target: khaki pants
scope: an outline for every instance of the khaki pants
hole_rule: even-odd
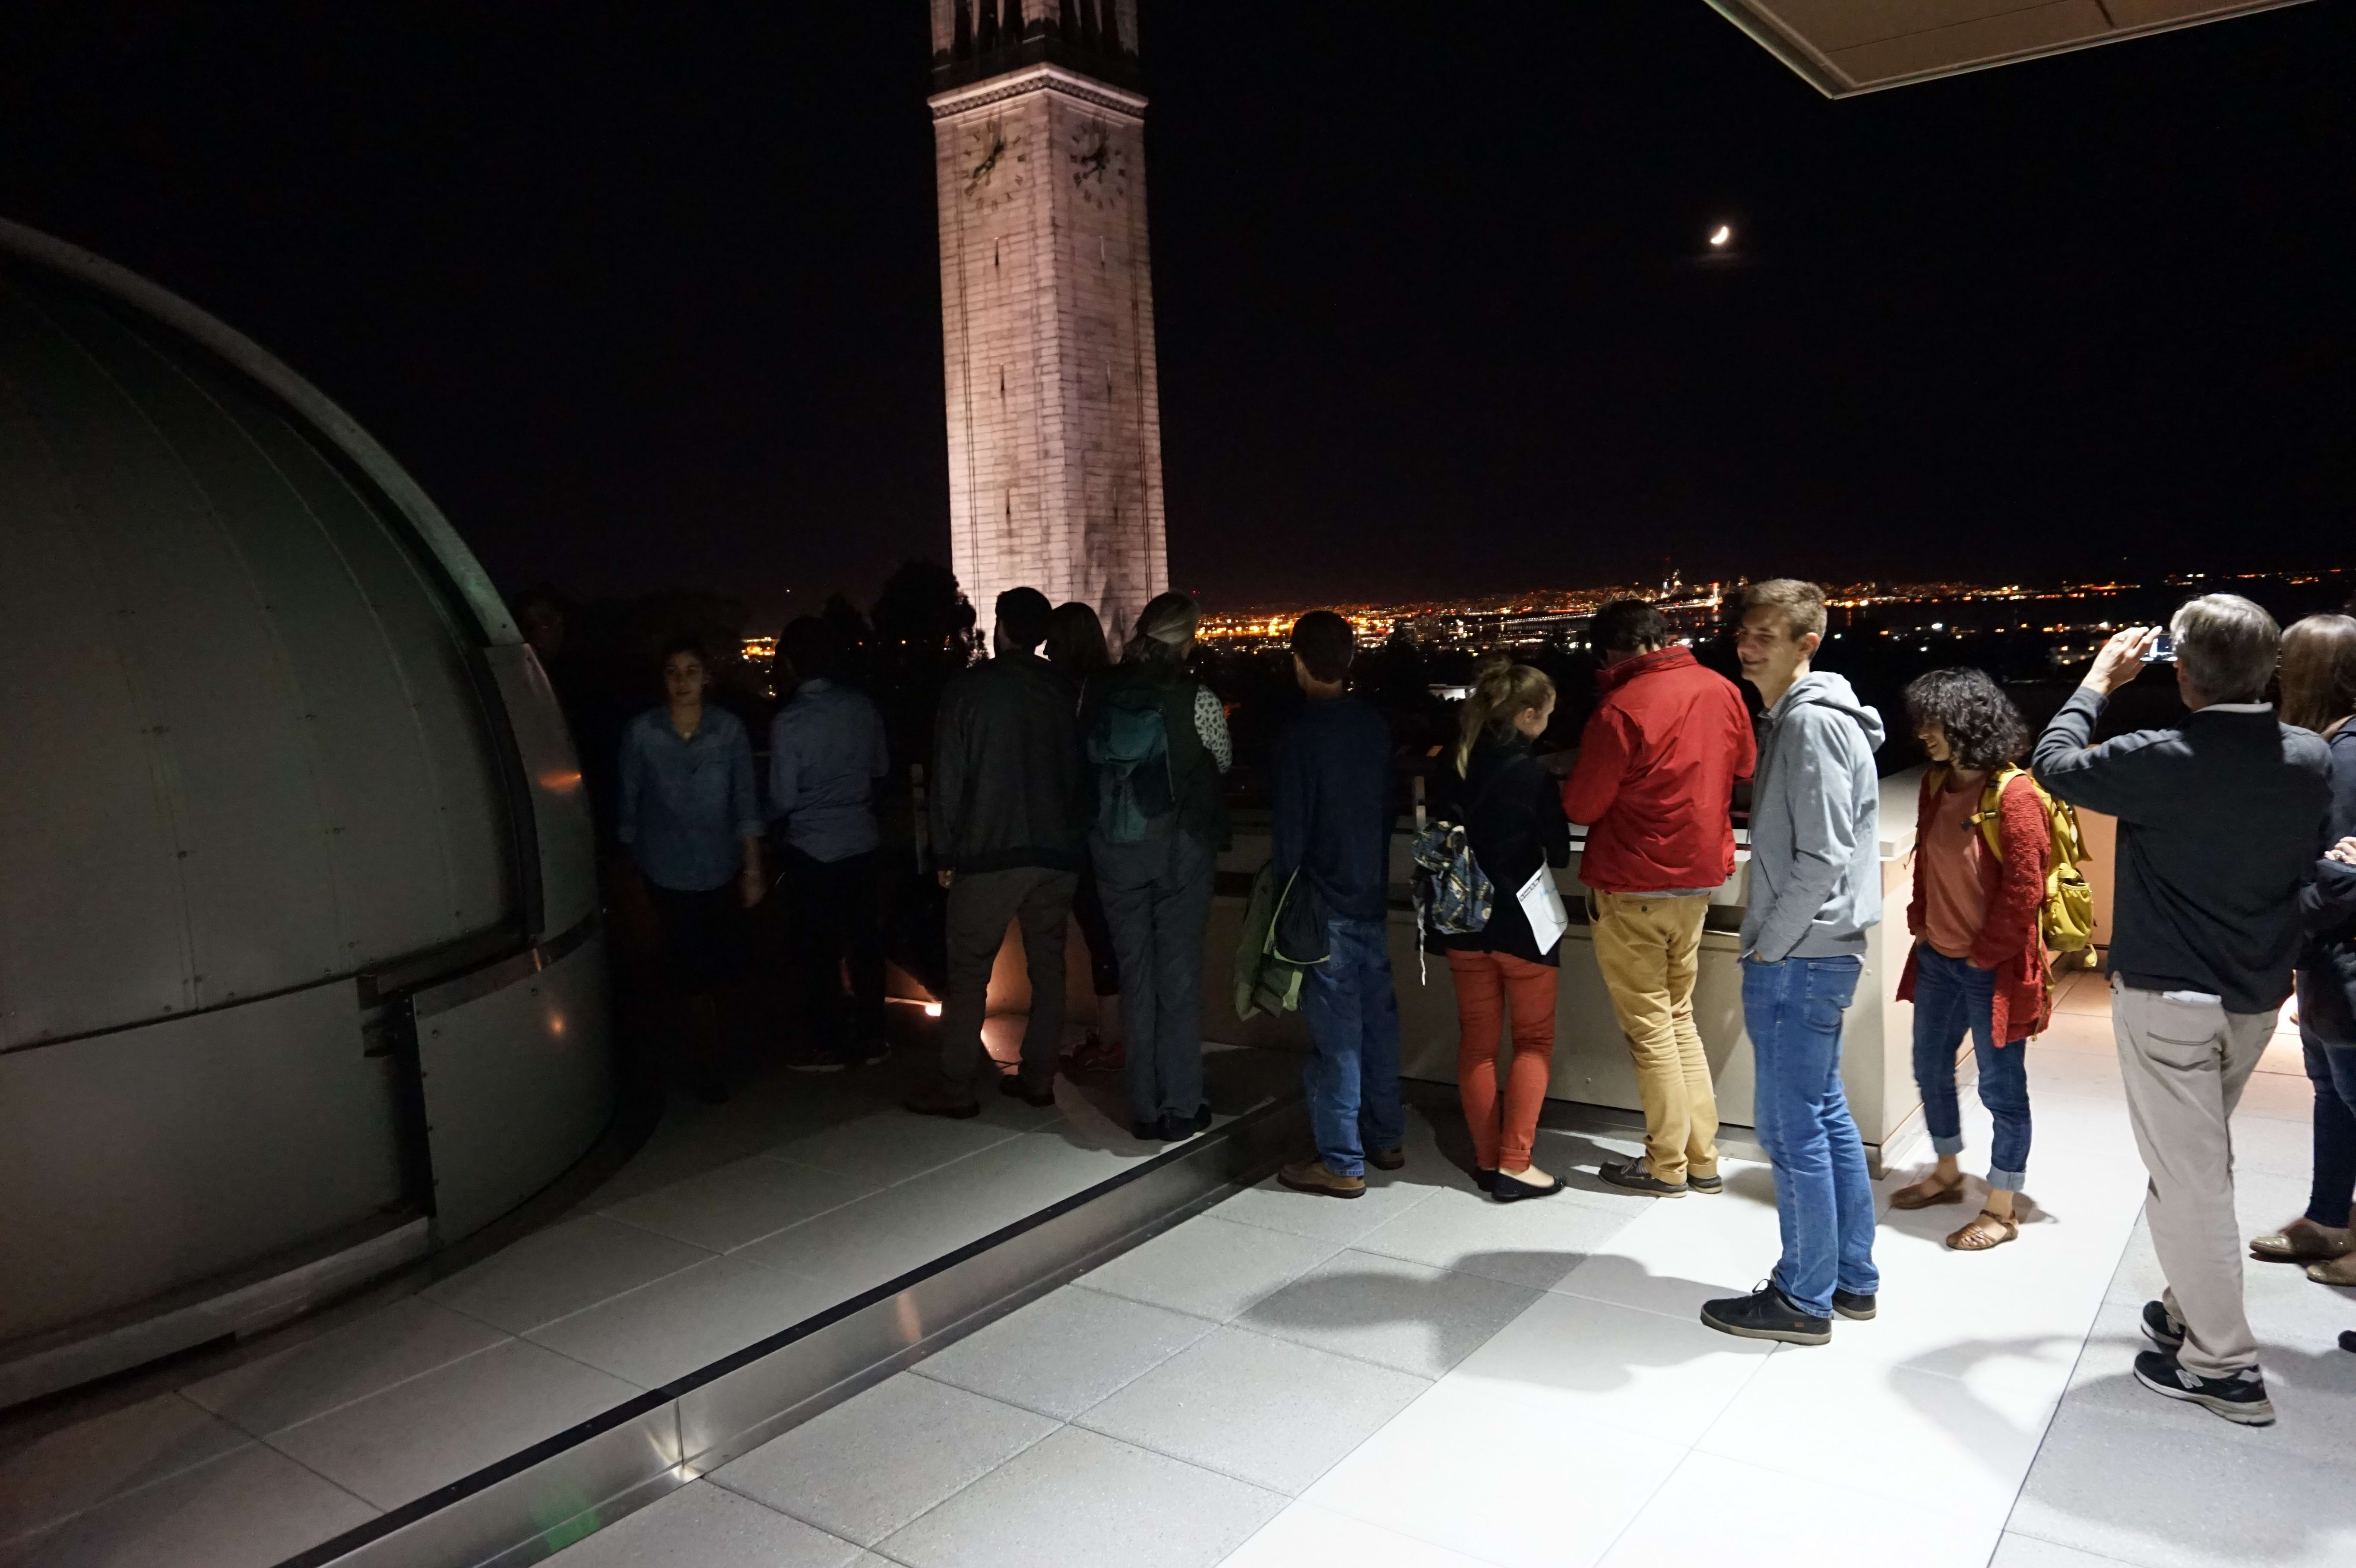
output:
[[[2256,1363],[2257,1345],[2245,1313],[2243,1292],[2243,1237],[2235,1209],[2230,1118],[2275,1029],[2276,1014],[2228,1014],[2219,1001],[2181,992],[2158,993],[2126,987],[2114,980],[2113,1018],[2121,1074],[2135,1136],[2149,1176],[2147,1216],[2168,1288],[2165,1305],[2187,1329],[2179,1362],[2198,1375],[2218,1379]]]
[[[1718,1173],[1717,1114],[1711,1073],[1694,1022],[1693,1003],[1699,941],[1709,901],[1703,897],[1652,897],[1597,891],[1590,894],[1593,947],[1618,1019],[1630,1042],[1647,1126],[1646,1146],[1651,1174],[1670,1184]]]

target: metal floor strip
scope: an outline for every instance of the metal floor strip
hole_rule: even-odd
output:
[[[666,1385],[648,1392],[283,1562],[276,1568],[524,1568],[766,1442],[1265,1175],[1301,1136],[1306,1120],[1300,1100],[1279,1100]]]

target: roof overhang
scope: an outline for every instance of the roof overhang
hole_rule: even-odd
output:
[[[1845,97],[2301,3],[2297,0],[1708,0],[1714,6],[1828,97]]]

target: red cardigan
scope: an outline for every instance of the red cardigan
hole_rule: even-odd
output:
[[[2050,959],[2039,923],[2050,867],[2051,829],[2029,777],[2024,773],[2008,783],[2000,800],[1998,822],[2002,856],[1983,856],[1981,872],[1986,914],[1968,960],[1997,975],[1993,1001],[1993,1039],[2002,1045],[2043,1032],[2051,1018]],[[1937,767],[1926,773],[1919,798],[1912,897],[1907,924],[1916,942],[1901,979],[1897,998],[1911,1001],[1914,994],[1926,909],[1921,848],[1946,773]]]

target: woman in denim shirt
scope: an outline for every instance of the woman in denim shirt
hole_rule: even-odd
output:
[[[659,926],[665,978],[686,1003],[698,1093],[709,1103],[727,1097],[720,997],[742,967],[741,912],[758,903],[766,889],[761,844],[765,829],[747,731],[736,716],[703,701],[710,681],[708,660],[699,643],[682,639],[665,649],[662,672],[669,701],[638,716],[625,731],[620,751],[618,837],[644,880]]]

